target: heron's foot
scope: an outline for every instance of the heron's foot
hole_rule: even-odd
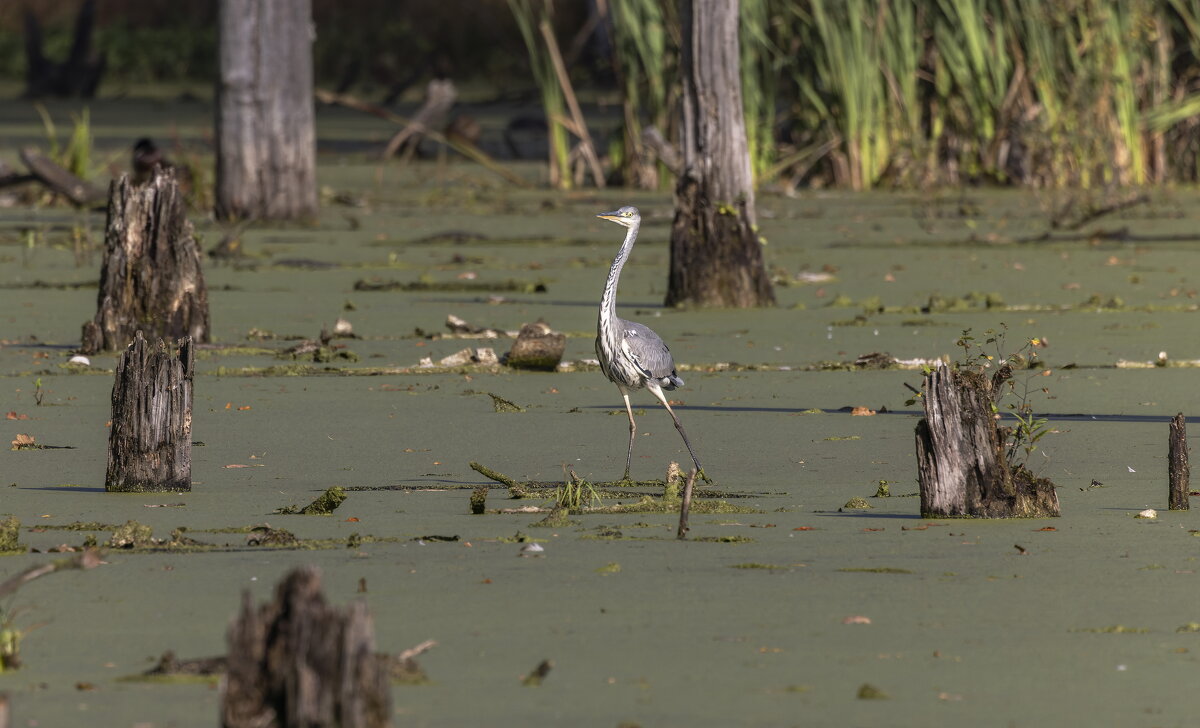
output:
[[[702,481],[706,484],[710,486],[714,485],[714,481],[710,478],[703,468],[699,468],[697,472],[697,478]]]
[[[614,482],[614,485],[619,486],[631,486],[635,485],[634,480],[633,482],[628,471],[626,471],[622,477]]]

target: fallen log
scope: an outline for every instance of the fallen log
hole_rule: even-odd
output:
[[[29,169],[33,178],[54,192],[64,197],[77,206],[86,206],[104,199],[105,195],[103,190],[81,179],[40,153],[37,149],[30,147],[22,149],[19,153],[21,160]]]

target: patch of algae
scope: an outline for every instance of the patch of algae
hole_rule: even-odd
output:
[[[345,501],[347,497],[343,488],[339,486],[333,486],[305,507],[299,508],[293,505],[277,509],[274,513],[286,515],[330,515]]]
[[[680,504],[679,500],[663,499],[647,495],[632,503],[592,507],[582,510],[586,514],[667,513],[678,512]],[[762,514],[762,510],[745,506],[736,505],[723,500],[696,500],[691,503],[691,512],[695,514]]]

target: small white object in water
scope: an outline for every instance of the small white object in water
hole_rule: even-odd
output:
[[[493,348],[487,347],[483,347],[474,349],[473,359],[478,363],[484,365],[495,365],[499,364],[499,360]]]
[[[81,355],[74,355],[69,361],[69,363],[79,364],[85,366],[91,366],[90,361],[88,357]]]
[[[1152,519],[1157,518],[1157,513],[1155,509],[1149,508],[1137,513],[1135,518]]]
[[[1128,471],[1131,473],[1133,473],[1137,471],[1130,466],[1127,466]]]
[[[521,548],[519,556],[524,557],[538,557],[542,555],[544,551],[544,547],[537,543],[527,543]]]

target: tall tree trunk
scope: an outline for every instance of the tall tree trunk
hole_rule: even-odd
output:
[[[311,0],[219,0],[219,76],[217,88],[216,213],[221,219],[295,219],[315,215],[317,206],[312,58]]]
[[[755,228],[754,196],[741,90],[737,0],[681,0],[680,11],[682,42],[681,73],[683,77],[681,140],[685,163],[675,191],[675,217],[672,229],[667,305],[685,304],[742,307],[774,305],[775,300]]]

